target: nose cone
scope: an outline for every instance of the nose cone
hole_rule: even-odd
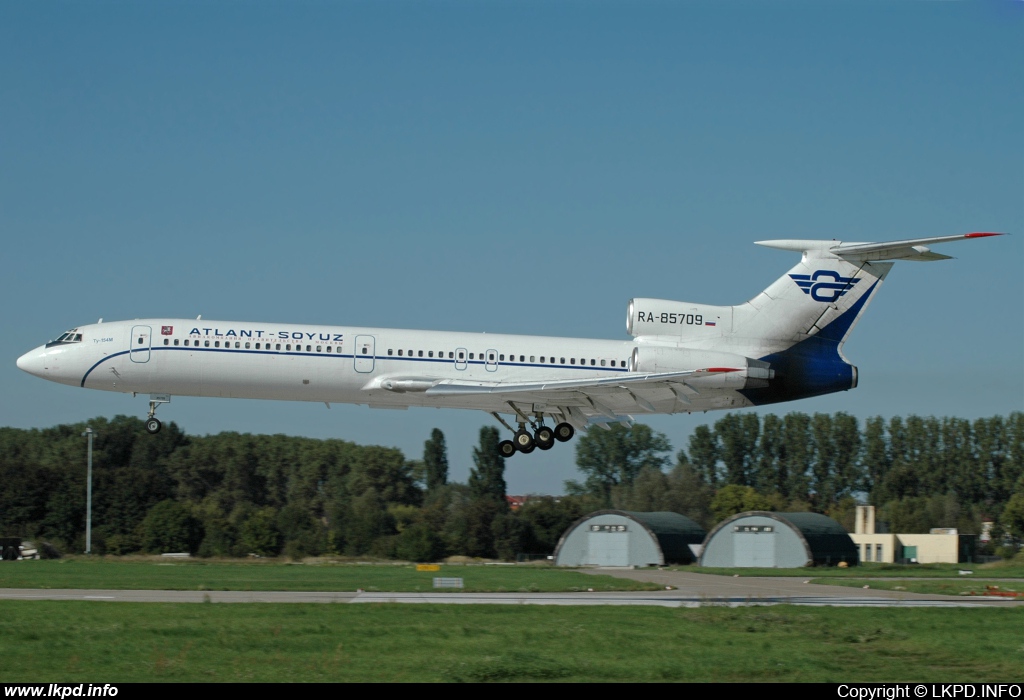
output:
[[[17,363],[18,368],[26,372],[35,376],[43,376],[46,368],[42,348],[38,348],[25,354],[18,358]]]

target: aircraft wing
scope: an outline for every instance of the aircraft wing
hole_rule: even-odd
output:
[[[489,395],[502,394],[514,395],[526,393],[543,393],[555,395],[561,392],[574,391],[585,392],[608,387],[627,387],[650,386],[682,381],[687,378],[703,377],[740,370],[736,368],[711,368],[705,369],[658,373],[629,373],[621,376],[586,379],[559,380],[543,382],[489,382],[454,380],[442,380],[424,392],[429,396],[463,396],[473,394],[485,394]]]
[[[573,423],[582,426],[590,422],[629,421],[631,412],[662,412],[666,402],[682,411],[700,391],[687,383],[703,378],[743,371],[739,368],[716,367],[696,370],[650,373],[624,373],[617,376],[588,379],[574,379],[532,382],[496,382],[454,379],[432,380],[425,378],[400,378],[382,379],[373,387],[402,392],[422,392],[424,396],[432,398],[485,398],[496,408],[501,405],[531,413],[530,406],[541,405],[558,409]],[[656,402],[663,405],[660,409],[655,406]]]

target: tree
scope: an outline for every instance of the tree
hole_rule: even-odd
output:
[[[507,509],[506,492],[506,483],[504,478],[505,460],[498,450],[500,435],[496,427],[486,426],[481,428],[479,436],[479,446],[474,448],[473,455],[475,467],[471,468],[468,484],[473,494],[479,498],[489,498],[501,503]]]
[[[191,513],[187,506],[172,500],[166,500],[154,505],[141,523],[141,545],[144,551],[153,553],[174,552],[196,552],[202,539],[201,526]]]
[[[711,509],[716,521],[720,522],[736,514],[749,511],[768,510],[771,506],[770,501],[762,495],[757,493],[752,487],[732,484],[723,487],[717,491],[711,503]]]
[[[758,416],[752,413],[734,414],[730,413],[715,423],[714,431],[721,448],[720,455],[725,467],[725,482],[731,484],[752,485],[754,467],[757,461],[757,445],[760,432],[760,422]]]
[[[629,428],[617,423],[606,430],[594,428],[578,440],[576,450],[576,462],[578,469],[587,476],[581,490],[603,499],[604,504],[611,504],[612,489],[619,485],[631,486],[642,469],[650,467],[661,471],[669,459],[664,453],[671,452],[671,446],[663,434],[655,432],[647,425],[638,423]]]
[[[434,428],[431,433],[431,437],[425,442],[423,459],[424,465],[426,491],[431,492],[447,483],[449,467],[444,434],[440,429]]]
[[[689,440],[689,457],[694,467],[705,483],[712,487],[717,486],[719,480],[717,467],[719,456],[719,446],[715,434],[705,424],[696,427]]]

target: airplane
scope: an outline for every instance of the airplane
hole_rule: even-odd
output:
[[[17,359],[17,367],[33,375],[76,387],[150,395],[146,430],[153,435],[162,429],[155,410],[174,395],[321,402],[363,404],[378,408],[439,407],[487,411],[513,435],[498,446],[502,456],[548,449],[590,426],[631,425],[635,415],[686,413],[757,406],[849,390],[858,386],[858,370],[842,355],[843,344],[897,260],[930,261],[950,259],[927,248],[932,244],[1002,235],[983,232],[877,243],[790,239],[761,241],[756,244],[802,254],[800,262],[750,301],[732,307],[636,297],[629,302],[626,328],[632,340],[609,340],[396,329],[159,318],[91,324],[74,328]]]

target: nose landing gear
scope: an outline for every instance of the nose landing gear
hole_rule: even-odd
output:
[[[148,417],[145,423],[145,428],[148,433],[154,435],[160,432],[162,425],[161,421],[155,417],[156,410],[159,405],[163,403],[169,403],[171,398],[170,395],[160,394],[151,394],[150,396]]]

